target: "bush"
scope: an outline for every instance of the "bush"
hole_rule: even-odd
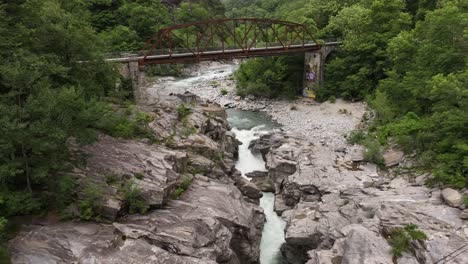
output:
[[[227,89],[225,88],[221,88],[220,93],[223,95],[227,95],[228,93]]]
[[[177,107],[178,120],[183,120],[187,117],[192,113],[192,109],[188,107],[184,104],[182,104]]]
[[[15,215],[24,215],[38,213],[43,208],[40,199],[36,197],[31,193],[23,191],[6,191],[0,194],[0,211],[3,216],[7,217]]]
[[[101,111],[101,118],[96,125],[96,128],[114,137],[119,137],[128,139],[133,138],[145,138],[154,139],[154,136],[148,124],[154,120],[151,116],[144,112],[138,110],[132,105],[117,110],[107,105],[103,105]]]
[[[157,76],[171,76],[178,77],[183,75],[182,72],[184,65],[180,64],[161,64],[159,65],[149,65],[151,66],[145,68],[145,73],[146,71],[147,75],[152,77]]]
[[[256,58],[247,61],[241,64],[235,75],[237,82],[237,94],[244,97],[248,95],[253,95],[259,97],[276,98],[280,97],[289,99],[293,99],[302,92],[303,72],[304,62],[302,57],[296,57]]]
[[[83,220],[91,220],[91,219],[99,216],[101,211],[101,207],[103,203],[102,189],[97,185],[92,184],[88,184],[88,186],[83,190],[84,194],[84,199],[79,203],[80,217]]]
[[[171,195],[173,199],[179,199],[182,194],[188,189],[192,182],[192,178],[188,176],[184,176],[183,180],[179,186],[173,191]]]
[[[0,263],[3,264],[10,264],[11,262],[10,258],[6,245],[0,241]]]
[[[106,179],[106,183],[109,185],[112,185],[118,182],[119,180],[119,176],[117,174],[113,173],[109,173],[105,175]]]
[[[380,166],[384,165],[384,161],[382,155],[382,149],[380,144],[377,140],[373,140],[373,139],[368,138],[364,140],[363,139],[362,144],[366,149],[364,153],[364,158],[366,161],[374,163]]]
[[[353,130],[355,131],[351,131],[349,135],[347,135],[347,142],[350,144],[361,144],[366,137],[366,133],[364,131],[360,130]]]
[[[336,97],[335,96],[331,96],[330,95],[329,100],[331,103],[335,103],[336,101]]]
[[[56,180],[53,185],[51,189],[52,190],[52,194],[48,203],[56,209],[60,211],[64,210],[67,206],[73,203],[74,198],[75,181],[73,177],[65,175]]]
[[[124,185],[122,190],[126,207],[128,208],[128,213],[133,214],[138,213],[143,214],[147,212],[149,208],[149,206],[146,202],[142,196],[141,192],[133,181],[127,181]]]
[[[427,235],[418,229],[417,225],[413,224],[407,224],[404,228],[398,227],[391,230],[387,240],[392,247],[392,254],[396,257],[401,257],[404,252],[411,252],[411,241],[422,241],[427,239]]]
[[[144,178],[144,174],[142,173],[134,173],[134,177],[139,180],[142,180]]]

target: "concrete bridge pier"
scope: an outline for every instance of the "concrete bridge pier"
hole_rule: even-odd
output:
[[[119,72],[122,77],[128,79],[132,80],[132,85],[135,101],[138,103],[142,102],[146,97],[145,88],[144,90],[145,82],[145,75],[143,71],[140,71],[138,61],[135,56],[135,59],[130,59],[127,61],[119,64]]]
[[[314,99],[316,98],[316,92],[318,88],[324,81],[324,72],[325,62],[327,57],[336,47],[336,45],[325,45],[318,50],[305,53],[304,68],[303,91],[303,96],[308,97]]]

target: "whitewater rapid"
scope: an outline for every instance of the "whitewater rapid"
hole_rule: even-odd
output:
[[[274,129],[275,125],[264,113],[234,110],[228,110],[228,120],[233,127],[232,131],[236,134],[237,139],[243,144],[239,146],[239,158],[236,164],[236,168],[241,172],[244,177],[246,173],[254,171],[266,171],[265,163],[260,153],[252,153],[248,147],[252,141],[257,139],[262,135],[268,133]],[[275,197],[273,193],[268,193],[264,192],[263,196],[260,200],[260,205],[264,210],[266,221],[262,234],[262,238],[260,248],[260,264],[280,264],[285,263],[280,251],[281,245],[285,242],[284,235],[285,222],[274,212],[274,203]]]

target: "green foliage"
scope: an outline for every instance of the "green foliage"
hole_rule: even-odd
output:
[[[149,208],[149,206],[146,201],[142,196],[141,192],[133,181],[127,181],[124,185],[122,189],[125,204],[128,209],[129,214],[133,214],[138,213],[143,214],[147,212]]]
[[[3,237],[4,232],[7,221],[5,218],[1,217],[0,218],[0,238]]]
[[[142,180],[144,178],[144,174],[140,173],[134,173],[134,177],[139,180]]]
[[[409,224],[402,228],[401,227],[393,228],[390,232],[388,239],[389,244],[392,246],[392,254],[396,257],[401,257],[404,252],[411,252],[411,243],[414,241],[422,241],[427,239],[427,237],[422,231],[418,230],[417,225],[413,224]]]
[[[350,144],[360,144],[364,141],[366,137],[366,133],[362,130],[352,130],[348,136],[347,134],[347,142]]]
[[[52,207],[60,211],[64,210],[67,206],[73,203],[74,199],[74,191],[76,186],[75,179],[68,175],[64,175],[51,184],[54,186],[50,186],[51,194],[48,199],[48,204]]]
[[[369,138],[365,138],[361,143],[366,149],[364,153],[364,159],[369,162],[371,162],[380,166],[384,165],[384,161],[382,155],[382,148],[380,144],[377,140]]]
[[[221,88],[220,93],[223,95],[227,95],[228,93],[227,89],[225,88]]]
[[[335,103],[336,101],[336,97],[335,96],[331,96],[327,99],[331,102],[329,103]]]
[[[188,176],[184,176],[184,177],[180,185],[172,192],[171,197],[174,199],[179,199],[182,194],[188,189],[192,182],[192,178]]]
[[[100,186],[91,183],[83,189],[84,197],[79,203],[80,217],[83,220],[91,220],[100,216],[101,209],[103,202],[102,190]]]
[[[140,111],[133,106],[132,105],[118,109],[106,105],[102,105],[100,113],[102,117],[96,124],[96,128],[103,131],[112,136],[130,139],[131,138],[148,138],[153,140],[154,136],[149,127],[149,124],[155,119],[144,112]]]
[[[109,174],[105,174],[106,180],[106,182],[109,186],[110,185],[116,184],[119,180],[120,178],[117,174],[113,173],[107,173]]]
[[[115,51],[122,52],[129,52],[136,51],[141,49],[141,41],[140,37],[136,31],[126,26],[121,25],[117,25],[116,27],[105,30],[99,33],[99,37],[105,44],[105,50],[109,52]]]
[[[362,130],[355,130],[346,136],[348,144],[359,144],[364,146],[365,150],[363,155],[365,160],[376,164],[380,166],[384,164],[382,153],[382,146],[378,140],[371,134],[367,134]]]
[[[259,97],[275,98],[280,97],[285,97],[289,99],[294,99],[302,90],[303,67],[304,63],[302,57],[274,57],[272,58],[258,58],[249,60],[241,65],[236,73],[237,87],[237,93],[241,96],[253,95]]]
[[[376,111],[379,137],[381,141],[391,138],[395,139],[405,150],[416,153],[421,159],[421,166],[432,170],[434,175],[433,183],[438,182],[457,188],[462,188],[468,185],[468,163],[466,158],[468,154],[468,136],[466,128],[468,124],[468,92],[466,85],[468,78],[468,72],[466,68],[466,49],[463,45],[466,41],[464,30],[468,25],[468,20],[466,16],[466,6],[456,2],[446,2],[439,8],[432,11],[425,12],[426,16],[424,20],[418,21],[414,29],[410,31],[403,31],[389,42],[388,52],[394,66],[388,70],[388,78],[381,81],[376,93],[369,103]]]
[[[5,264],[7,264],[11,263],[9,254],[7,249],[5,245],[1,242],[0,243],[0,263]]]
[[[184,65],[182,64],[160,64],[156,65],[153,65],[146,67],[145,72],[146,72],[148,76],[173,76],[177,77],[182,76],[182,72]]]
[[[184,120],[185,119],[192,113],[192,109],[184,104],[180,104],[177,108],[178,119],[180,120]]]
[[[321,97],[333,95],[342,97],[348,99],[363,99],[375,89],[379,80],[385,77],[384,71],[388,64],[386,56],[386,50],[389,39],[395,36],[401,31],[410,28],[411,22],[411,18],[409,14],[405,13],[405,4],[403,0],[381,0],[377,1],[361,1],[348,7],[343,8],[336,16],[332,17],[325,30],[342,38],[343,42],[341,49],[336,58],[332,60],[326,65],[327,79],[324,90],[320,92]]]

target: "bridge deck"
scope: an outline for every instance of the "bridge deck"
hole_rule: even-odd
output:
[[[130,55],[126,57],[105,59],[106,61],[120,63],[140,61],[145,59],[145,63],[152,64],[163,64],[194,61],[209,60],[223,59],[242,58],[253,57],[268,56],[304,52],[319,49],[321,46],[315,43],[311,43],[303,45],[291,45],[287,47],[279,46],[244,49],[235,49],[211,51],[206,51],[193,54],[193,52],[173,54],[153,55],[149,55],[145,58],[144,56]],[[339,44],[339,42],[330,42],[323,44],[326,46]]]

